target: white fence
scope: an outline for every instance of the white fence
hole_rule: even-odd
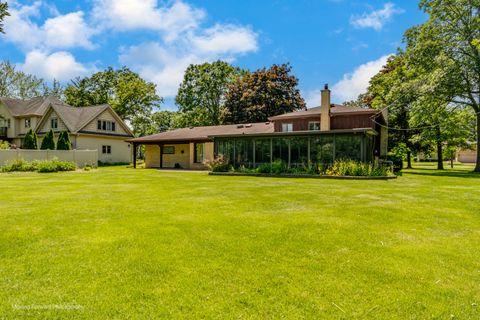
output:
[[[66,151],[62,150],[34,150],[16,149],[14,150],[0,150],[0,166],[5,164],[8,160],[18,160],[22,159],[26,161],[41,160],[51,160],[55,158],[61,161],[66,161],[75,162],[78,166],[82,168],[86,165],[96,167],[98,163],[98,150],[70,150]]]

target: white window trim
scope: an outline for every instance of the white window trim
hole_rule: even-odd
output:
[[[311,131],[319,131],[320,129],[320,121],[309,121],[308,124],[308,130]],[[318,129],[311,129],[311,124],[318,124]]]
[[[282,123],[282,132],[293,132],[293,123]]]

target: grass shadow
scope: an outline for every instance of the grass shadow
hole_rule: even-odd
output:
[[[404,174],[415,175],[432,176],[445,177],[468,178],[480,178],[480,173],[472,171],[466,168],[458,169],[450,169],[450,168],[443,170],[438,170],[432,167],[428,168],[423,167],[415,167],[412,169],[404,169],[403,172]]]

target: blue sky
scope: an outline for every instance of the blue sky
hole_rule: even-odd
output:
[[[309,106],[319,105],[319,91],[326,82],[331,85],[334,103],[354,98],[365,90],[369,79],[384,63],[388,55],[394,53],[401,44],[403,32],[409,27],[423,22],[426,17],[418,8],[416,1],[283,0],[202,0],[174,0],[170,1],[150,0],[89,0],[85,1],[17,0],[9,2],[12,15],[5,20],[6,35],[0,36],[1,57],[16,64],[18,68],[48,80],[55,78],[65,83],[77,76],[85,76],[110,66],[116,67],[127,66],[148,80],[156,83],[159,94],[165,98],[164,109],[175,110],[174,97],[185,68],[190,64],[222,59],[251,70],[278,63],[290,62],[294,73],[299,79],[301,91]]]

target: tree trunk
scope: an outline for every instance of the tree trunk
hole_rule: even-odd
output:
[[[443,150],[442,141],[437,141],[437,158],[438,156],[437,165],[437,169],[440,170],[444,170],[443,161]]]
[[[476,117],[477,119],[477,138],[477,153],[476,166],[474,170],[476,172],[480,172],[480,111],[477,111]]]
[[[451,157],[450,161],[451,167],[452,170],[454,167],[454,157]]]
[[[407,169],[412,169],[411,155],[411,151],[407,151]]]

